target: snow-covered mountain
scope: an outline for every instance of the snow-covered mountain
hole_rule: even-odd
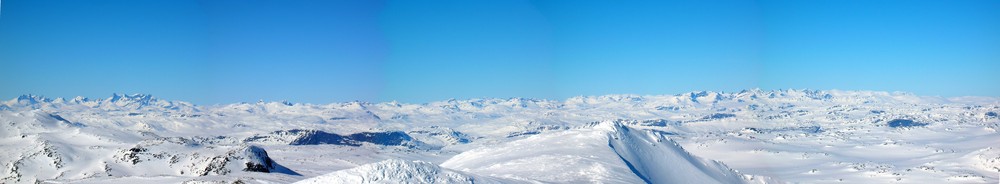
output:
[[[762,183],[766,182],[851,183],[991,183],[997,181],[1000,174],[1000,97],[929,97],[897,92],[789,90],[767,91],[756,89],[731,93],[702,91],[673,95],[640,96],[631,95],[581,96],[559,101],[521,98],[452,100],[418,104],[352,102],[328,104],[308,104],[281,102],[263,102],[202,106],[180,101],[161,100],[149,95],[116,95],[103,99],[77,98],[67,99],[24,95],[0,104],[0,183],[110,183],[149,182],[171,183],[196,182],[289,183],[294,182],[347,183],[371,182],[380,183],[412,182],[451,183]]]
[[[461,153],[444,162],[443,167],[476,173],[487,173],[493,176],[512,176],[518,178],[526,178],[548,183],[728,183],[746,183],[749,179],[719,162],[695,157],[658,131],[652,130],[639,130],[630,128],[618,121],[608,121],[581,128],[539,135],[494,146],[478,148]]]

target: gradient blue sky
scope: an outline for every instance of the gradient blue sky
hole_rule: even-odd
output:
[[[112,92],[149,93],[161,98],[207,104],[268,100],[288,100],[292,102],[323,103],[359,100],[421,103],[452,98],[517,97],[560,99],[580,95],[627,94],[674,94],[697,90],[732,91],[749,88],[778,89],[791,88],[906,91],[922,95],[955,96],[1000,96],[1000,1],[839,0],[781,1],[611,1],[570,0],[520,1],[388,1],[366,0],[304,1],[96,0],[92,1],[4,0],[0,3],[0,97],[11,98],[27,93],[56,97],[108,97]]]

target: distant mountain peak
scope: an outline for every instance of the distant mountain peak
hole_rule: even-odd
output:
[[[141,101],[145,102],[154,101],[155,99],[152,95],[148,94],[142,94],[138,93],[131,95],[130,95],[123,93],[120,95],[117,93],[113,93],[112,96],[107,99],[107,100],[111,102],[128,101]]]
[[[123,93],[121,94],[117,93],[113,93],[112,96],[104,100],[103,104],[104,104],[122,107],[138,108],[149,106],[159,101],[151,95],[147,94],[138,94],[128,95]]]
[[[39,95],[27,94],[23,94],[25,95],[21,95],[15,99],[16,103],[28,105],[35,104],[43,102],[49,102],[52,100]]]

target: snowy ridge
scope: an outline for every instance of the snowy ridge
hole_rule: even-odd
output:
[[[432,163],[420,161],[409,161],[394,159],[390,159],[360,166],[351,169],[343,170],[320,176],[296,182],[297,184],[326,183],[527,183],[527,182],[509,179],[502,179],[475,175],[443,168]]]
[[[629,128],[618,121],[605,121],[589,127],[578,128],[561,132],[539,135],[495,146],[470,150],[455,156],[442,164],[443,167],[492,176],[511,177],[558,183],[747,183],[748,179],[721,163],[692,156],[676,143],[656,132]]]
[[[640,130],[633,130],[620,123],[603,123],[599,125],[603,128],[610,128],[608,145],[629,167],[639,177],[648,183],[742,183],[746,182],[742,176],[720,162],[695,157],[686,151],[677,143],[655,132],[644,132]]]

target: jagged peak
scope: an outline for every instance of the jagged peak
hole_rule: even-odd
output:
[[[744,89],[737,93],[762,93],[765,91],[760,88],[751,88],[749,89]]]
[[[29,94],[25,94],[19,96],[13,100],[15,103],[26,104],[34,104],[44,102],[51,102],[52,100],[39,95]]]
[[[657,99],[665,97],[702,104],[706,104],[733,100],[744,101],[768,99],[782,99],[795,100],[799,99],[814,100],[844,100],[869,102],[886,101],[900,101],[933,100],[935,99],[927,96],[918,96],[912,93],[900,92],[838,90],[790,89],[765,90],[758,88],[750,88],[733,93],[706,91],[695,91],[671,95],[646,95],[624,94],[612,94],[596,96],[579,96],[568,98],[562,101],[554,100],[513,97],[515,98],[480,98],[464,100],[454,99],[418,104],[411,104],[395,102],[385,102],[374,105],[379,108],[397,108],[410,105],[427,106],[440,106],[449,105],[466,109],[467,107],[480,108],[487,106],[507,106],[517,108],[558,108],[567,105],[574,106],[615,102],[642,103],[649,99]],[[27,94],[5,102],[9,108],[27,107],[38,108],[51,104],[58,105],[68,105],[85,104],[89,106],[105,106],[109,108],[125,107],[130,108],[139,108],[147,106],[154,106],[168,108],[196,107],[196,105],[181,101],[171,101],[161,100],[149,94],[138,93],[130,95],[123,93],[114,93],[107,99],[91,99],[79,96],[60,102],[39,95]],[[371,107],[374,103],[358,101],[334,103],[320,106],[333,108],[366,110]],[[279,106],[288,106],[301,105],[291,103],[287,101],[275,102],[258,101],[257,105],[272,104]],[[234,104],[227,105],[254,105],[250,103]],[[937,100],[943,104],[948,101]]]
[[[172,106],[172,103],[164,101],[162,102],[158,99],[149,94],[142,94],[138,93],[131,95],[126,94],[122,93],[113,93],[112,96],[100,102],[102,105],[111,106],[125,107],[132,108],[136,108],[136,109],[148,106],[153,106],[168,107]]]
[[[707,91],[692,91],[694,92],[690,92],[677,95],[678,96],[697,103],[706,102],[713,103],[724,98],[721,97],[725,94],[724,93]]]
[[[113,93],[111,97],[110,97],[105,101],[109,101],[113,103],[115,102],[124,101],[132,101],[145,102],[156,101],[157,99],[153,97],[153,96],[149,94],[145,94],[137,93],[130,95],[123,93],[121,94],[117,93]]]
[[[508,101],[513,102],[539,102],[544,100],[535,99],[535,98],[516,97],[511,97],[513,98],[508,98]]]
[[[630,121],[635,121],[637,120],[619,119],[612,120],[606,120],[593,122],[579,126],[577,129],[593,129],[611,132],[628,131],[630,128],[626,124]]]
[[[641,101],[645,98],[641,95],[631,94],[614,94],[610,95],[604,95],[597,97],[600,99],[618,102],[634,102]]]
[[[355,101],[350,101],[352,102],[347,102],[339,104],[339,107],[344,109],[361,110],[367,111],[369,105],[371,105],[371,104],[367,102]]]
[[[69,101],[71,102],[76,103],[82,103],[90,101],[90,99],[82,96],[77,96],[73,98]]]

